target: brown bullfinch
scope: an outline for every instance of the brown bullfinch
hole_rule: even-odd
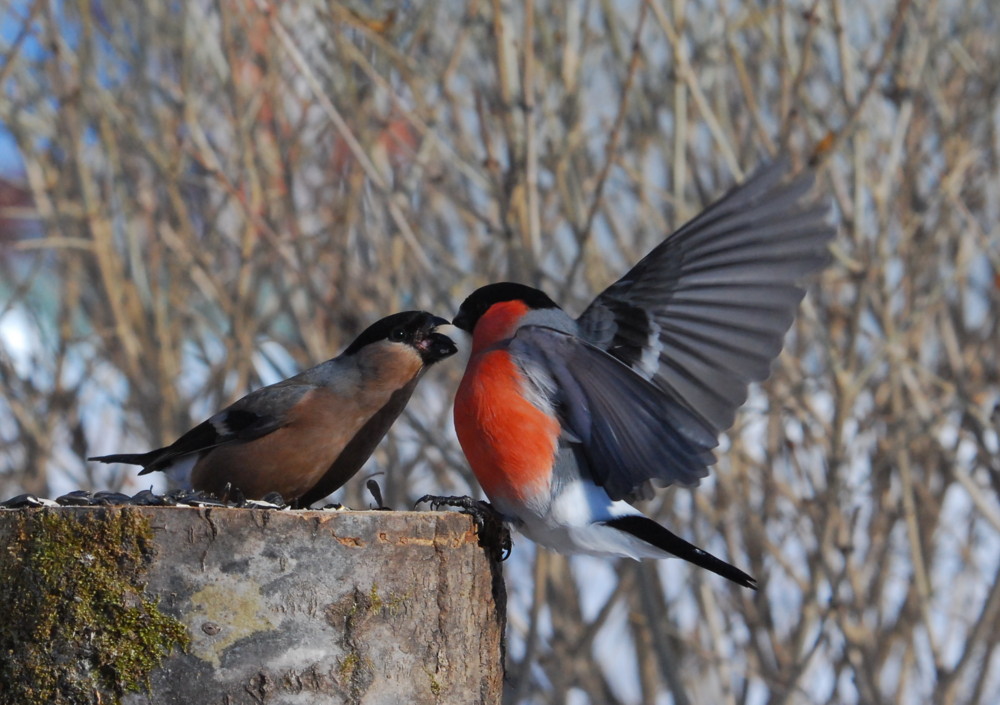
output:
[[[518,283],[497,283],[480,288],[463,301],[453,325],[472,334],[472,353],[455,398],[454,423],[463,451],[495,510],[530,539],[560,552],[645,558],[680,557],[749,588],[757,588],[754,578],[675,535],[628,503],[651,496],[652,486],[696,485],[713,462],[718,433],[730,427],[751,382],[766,379],[804,293],[802,279],[824,267],[834,229],[824,221],[828,207],[809,198],[812,175],[787,180],[788,163],[783,159],[761,169],[659,244],[623,277],[600,294],[577,319],[570,317],[544,292]]]
[[[422,311],[407,311],[388,316],[366,328],[339,356],[281,382],[255,390],[181,436],[174,444],[142,454],[120,454],[89,458],[106,463],[119,462],[144,466],[139,475],[159,470],[186,475],[184,464],[190,469],[190,483],[195,490],[220,494],[229,486],[254,500],[276,491],[288,502],[305,507],[338,489],[359,470],[405,406],[421,376],[429,366],[456,353],[455,342],[435,329],[448,321]]]

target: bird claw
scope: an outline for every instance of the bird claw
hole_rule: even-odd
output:
[[[487,549],[496,560],[505,561],[510,555],[512,548],[512,542],[509,531],[502,515],[487,502],[467,496],[437,496],[428,494],[417,500],[413,506],[428,503],[432,511],[438,511],[443,507],[453,507],[472,517],[477,527],[480,546]]]
[[[224,487],[218,499],[223,502],[228,503],[232,503],[237,506],[241,506],[245,505],[246,499],[245,495],[239,488],[234,486],[231,482],[227,482]]]
[[[271,492],[263,496],[259,501],[265,503],[274,505],[281,509],[291,506],[286,502],[281,494],[275,491],[276,492]]]

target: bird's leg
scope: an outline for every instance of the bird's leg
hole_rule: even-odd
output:
[[[480,500],[467,496],[447,496],[425,495],[416,501],[415,506],[425,503],[429,504],[432,510],[437,511],[446,506],[455,507],[462,513],[471,516],[476,523],[480,546],[487,549],[496,560],[503,561],[509,557],[512,547],[512,543],[509,530],[502,515],[495,510],[488,502]]]
[[[275,491],[276,492],[271,492],[263,496],[260,501],[277,505],[278,508],[283,508],[290,505],[284,499],[281,494]]]
[[[238,487],[234,487],[231,482],[227,482],[223,489],[219,500],[228,504],[233,504],[238,507],[244,506],[246,502],[246,498],[243,492]]]

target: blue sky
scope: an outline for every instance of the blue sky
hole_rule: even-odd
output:
[[[19,152],[13,138],[4,125],[0,122],[0,175],[7,176],[13,174],[21,173],[22,168],[22,164]]]

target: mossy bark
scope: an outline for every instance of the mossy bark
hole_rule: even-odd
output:
[[[479,545],[470,518],[453,513],[273,511],[242,509],[169,507],[87,508],[0,510],[0,704],[71,703],[297,704],[328,703],[499,703],[502,681],[503,590],[498,568]]]

